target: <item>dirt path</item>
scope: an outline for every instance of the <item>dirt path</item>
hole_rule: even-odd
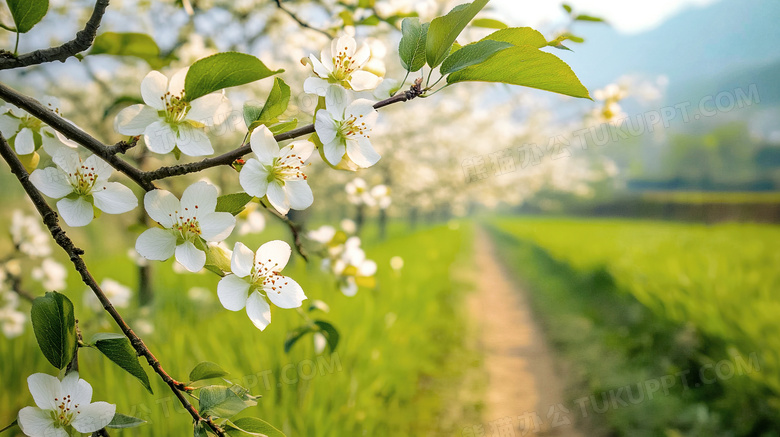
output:
[[[525,290],[518,287],[500,264],[496,254],[494,244],[484,230],[478,230],[475,246],[476,266],[478,270],[478,291],[471,296],[470,306],[474,317],[478,323],[488,379],[486,394],[486,410],[483,417],[485,436],[536,435],[563,437],[582,437],[581,433],[575,429],[572,422],[576,412],[569,409],[568,415],[559,405],[570,407],[563,395],[563,380],[555,371],[554,359],[538,325],[530,311]],[[518,432],[512,435],[507,428],[510,424]]]

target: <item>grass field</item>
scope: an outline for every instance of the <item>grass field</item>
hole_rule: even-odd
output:
[[[702,404],[704,413],[718,412],[721,419],[709,418],[702,422],[724,422],[724,427],[714,424],[716,431],[689,430],[689,435],[763,435],[752,433],[770,426],[764,420],[777,422],[780,388],[780,328],[777,319],[780,309],[780,277],[779,228],[775,226],[738,224],[711,226],[663,222],[534,218],[530,219],[501,219],[492,222],[510,265],[529,280],[538,294],[535,299],[541,312],[551,315],[550,335],[578,350],[577,360],[591,363],[580,380],[592,385],[585,390],[614,388],[655,375],[679,371],[686,365],[706,366],[726,360],[748,360],[750,356],[758,357],[761,369],[739,377],[720,378],[714,386],[679,394],[679,399],[643,404],[646,412],[634,415],[621,411],[607,413],[628,420],[646,417],[649,426],[659,417],[658,409],[664,409],[668,417],[681,419],[686,405]],[[588,358],[585,349],[595,341],[603,344],[593,349],[595,356]],[[624,423],[623,429],[642,430],[642,424]],[[656,420],[659,431],[672,425]],[[643,435],[636,432],[621,435]]]
[[[296,311],[273,308],[273,322],[263,333],[256,329],[244,314],[225,311],[216,299],[217,275],[178,275],[172,271],[171,262],[155,264],[155,301],[151,315],[128,309],[131,326],[142,318],[153,322],[153,331],[143,337],[173,378],[184,379],[198,361],[215,361],[232,374],[228,378],[263,396],[258,405],[241,414],[262,418],[291,436],[331,436],[452,435],[461,423],[474,423],[477,412],[478,397],[452,402],[468,372],[479,366],[479,358],[467,349],[462,299],[469,286],[451,277],[451,266],[468,261],[472,236],[470,225],[457,228],[442,226],[411,233],[392,228],[391,239],[366,243],[367,253],[379,266],[377,290],[362,289],[353,299],[343,296],[329,277],[299,259],[283,271],[302,285],[309,299],[322,299],[330,305],[330,313],[314,312],[311,316],[332,322],[341,332],[341,342],[335,354],[315,356],[311,336],[300,342],[286,356],[282,346],[287,331],[303,323]],[[116,403],[118,412],[144,418],[154,425],[111,434],[141,436],[192,436],[191,420],[156,375],[148,371],[155,394],[150,396],[139,383],[93,350],[80,351],[81,375],[94,386],[94,399]],[[19,408],[33,403],[25,383],[26,376],[35,372],[55,373],[38,349],[29,325],[24,335],[14,340],[0,339],[1,368],[0,422],[10,424]],[[107,276],[132,287],[135,283],[135,268],[124,252],[109,247],[132,247],[132,241],[108,240],[90,228],[72,235],[87,252],[86,259],[99,281]],[[71,272],[65,292],[74,303],[86,339],[97,331],[116,330],[103,316],[93,314],[81,304],[84,287]],[[273,226],[246,243],[251,246],[285,234],[284,229]],[[208,302],[190,300],[186,290],[196,286],[210,290]],[[389,258],[400,255],[406,263],[398,274],[390,268]]]

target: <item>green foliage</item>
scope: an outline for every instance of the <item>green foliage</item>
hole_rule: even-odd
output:
[[[131,375],[138,379],[149,392],[153,393],[148,377],[138,360],[137,353],[128,340],[124,335],[112,333],[99,333],[94,336],[92,340],[96,348],[108,358]]]
[[[19,421],[15,420],[14,421],[5,427],[1,429],[0,428],[0,433],[1,433],[12,428],[18,424],[18,422]]]
[[[295,344],[296,343],[307,334],[313,332],[312,327],[308,325],[304,325],[288,332],[286,338],[284,342],[284,352],[288,353]]]
[[[403,66],[407,71],[412,72],[418,71],[424,66],[426,61],[425,56],[427,35],[429,28],[429,23],[421,24],[419,18],[407,18],[402,21],[402,37],[399,46],[399,55]]]
[[[36,338],[41,351],[48,361],[59,370],[65,368],[74,356],[77,346],[76,324],[73,305],[71,301],[63,294],[56,292],[47,292],[45,296],[37,298],[33,301],[31,311],[31,319]]]
[[[12,16],[18,33],[25,33],[32,29],[37,23],[41,21],[48,11],[49,4],[48,0],[7,0],[7,4]]]
[[[288,121],[282,122],[269,127],[269,130],[275,135],[287,132],[296,128],[298,124],[298,119],[294,119]]]
[[[598,22],[603,22],[605,21],[601,18],[593,16],[581,14],[575,17],[575,20],[579,21]]]
[[[313,323],[319,328],[321,333],[325,336],[328,346],[330,352],[333,353],[338,345],[340,337],[339,333],[333,325],[325,321],[318,320]]]
[[[508,27],[508,25],[501,21],[493,19],[483,18],[479,18],[481,19],[476,19],[471,22],[471,26],[493,29],[504,29]]]
[[[467,81],[497,82],[525,86],[558,93],[574,97],[591,99],[588,92],[567,64],[552,54],[541,51],[534,47],[528,46],[517,46],[502,50],[488,59],[483,63],[469,67],[451,74],[446,78],[449,84]]]
[[[88,55],[99,55],[101,54],[119,56],[128,56],[137,58],[145,61],[153,68],[157,69],[162,67],[168,63],[160,57],[161,52],[155,40],[149,35],[142,33],[130,33],[106,32],[97,36]]]
[[[235,52],[223,52],[196,61],[190,68],[185,79],[185,95],[187,100],[191,101],[216,91],[253,82],[283,72],[281,69],[275,71],[268,69],[262,61],[251,55]]]
[[[217,200],[216,212],[228,212],[235,216],[241,213],[252,199],[254,197],[246,193],[241,192],[239,193],[235,193],[219,196]]]
[[[132,428],[140,426],[148,422],[141,419],[134,417],[118,413],[115,414],[111,422],[106,426],[107,428],[120,429]]]
[[[439,66],[445,60],[449,53],[452,45],[463,30],[482,8],[487,4],[489,0],[477,0],[472,3],[469,3],[457,6],[444,16],[438,17],[432,21],[428,30],[426,42],[426,57],[428,65],[432,68]]]
[[[517,46],[533,46],[531,47],[541,48],[547,45],[547,40],[541,33],[534,29],[529,27],[522,27],[518,28],[509,28],[496,31],[481,40],[483,41],[488,40],[505,42]]]
[[[228,387],[216,385],[203,387],[199,391],[199,410],[202,415],[208,415],[223,418],[229,418],[234,416],[250,406],[241,397]]]
[[[273,87],[265,103],[262,108],[245,102],[243,114],[245,122],[250,132],[260,125],[270,125],[277,122],[278,117],[282,115],[288,107],[291,93],[290,88],[281,78],[275,78]]]
[[[458,50],[449,56],[442,64],[440,70],[441,74],[446,75],[483,62],[496,53],[504,49],[513,46],[510,43],[490,40],[484,40],[466,46]]]
[[[227,434],[232,437],[236,436],[237,437],[249,435],[253,436],[276,437],[284,437],[286,435],[268,423],[258,418],[250,417],[244,417],[231,422],[227,421],[226,428]]]
[[[207,361],[199,363],[190,373],[189,376],[189,380],[192,382],[208,379],[222,377],[228,375],[228,372],[223,369],[217,364]]]

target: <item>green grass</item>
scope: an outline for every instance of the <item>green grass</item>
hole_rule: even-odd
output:
[[[780,203],[780,192],[718,192],[696,191],[647,191],[642,193],[641,198],[648,201],[668,203],[685,204],[775,204]]]
[[[719,412],[722,425],[738,435],[750,435],[779,421],[778,396],[780,388],[780,326],[777,322],[780,299],[776,292],[780,283],[779,227],[764,225],[733,224],[712,226],[643,221],[555,219],[530,219],[501,219],[493,222],[503,239],[514,240],[503,244],[508,258],[539,292],[534,298],[542,307],[540,312],[554,313],[551,335],[585,353],[587,343],[610,359],[583,359],[591,364],[586,373],[597,367],[612,369],[600,375],[614,380],[595,384],[601,389],[617,387],[624,383],[641,381],[641,372],[674,372],[685,366],[700,366],[739,356],[747,360],[753,353],[760,359],[760,370],[682,395],[678,406],[647,403],[646,408],[665,408],[670,419],[679,421],[686,413],[683,407],[699,404],[706,405],[703,411]],[[623,429],[640,430],[654,421],[634,426],[626,423]],[[734,435],[715,424],[722,434],[709,431],[706,435]],[[594,375],[585,374],[580,379],[594,385]],[[634,417],[658,418],[658,411],[655,416],[638,414]],[[705,435],[691,429],[689,435]],[[577,335],[587,337],[576,342]],[[641,435],[636,432],[622,435]]]
[[[258,405],[241,414],[262,418],[283,430],[288,436],[331,436],[450,435],[462,422],[475,422],[478,399],[455,399],[461,381],[480,362],[467,345],[462,300],[469,286],[452,278],[450,267],[466,261],[470,253],[471,228],[466,225],[456,230],[445,227],[436,227],[410,234],[394,229],[390,240],[371,243],[366,252],[380,265],[377,290],[362,289],[355,298],[344,297],[330,278],[316,266],[297,262],[283,271],[300,282],[309,298],[325,300],[332,311],[312,315],[331,322],[341,331],[341,341],[334,355],[315,356],[310,336],[303,339],[287,356],[281,348],[287,331],[303,323],[296,311],[272,308],[273,322],[263,333],[254,328],[244,312],[234,313],[223,309],[216,298],[216,275],[180,275],[173,273],[170,262],[155,264],[156,299],[150,315],[131,309],[127,311],[131,326],[141,318],[152,321],[155,330],[143,338],[173,378],[184,379],[198,361],[215,361],[232,374],[228,378],[249,388],[253,394],[263,395]],[[192,436],[191,420],[156,375],[148,371],[155,394],[150,395],[133,379],[92,349],[80,351],[81,375],[94,386],[94,399],[118,404],[118,411],[148,420],[150,425],[122,432],[112,431],[112,435],[155,436]],[[0,339],[2,390],[0,394],[0,423],[11,423],[17,410],[33,403],[24,379],[33,372],[55,373],[37,348],[29,325],[24,335],[14,340]],[[108,247],[132,247],[132,240],[112,236],[110,241],[91,227],[73,234],[76,242],[87,250],[86,260],[99,280],[107,276],[131,286],[135,285],[135,269],[122,250],[112,250]],[[82,305],[83,286],[72,272],[66,293],[75,304],[81,328],[86,338],[98,331],[116,330],[103,315],[90,314]],[[211,302],[203,304],[188,300],[187,290],[195,285],[211,290]],[[274,225],[262,235],[247,242],[251,247],[286,233]],[[398,255],[406,261],[399,275],[389,268],[389,258]]]

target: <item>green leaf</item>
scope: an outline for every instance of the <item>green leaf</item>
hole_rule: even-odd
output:
[[[273,71],[267,68],[263,62],[251,55],[235,52],[220,53],[198,60],[189,68],[185,80],[185,97],[188,102],[216,91],[249,83],[283,72],[284,70]]]
[[[0,433],[10,429],[18,424],[18,420],[14,420],[12,423],[5,427],[1,429],[0,428]]]
[[[320,320],[317,320],[313,323],[318,326],[321,333],[325,336],[331,353],[335,351],[337,346],[339,342],[340,336],[338,332],[334,326],[328,322]]]
[[[481,19],[476,19],[471,22],[471,25],[477,27],[496,29],[504,29],[508,27],[508,25],[498,20],[485,18],[479,18]]]
[[[552,54],[541,51],[534,47],[528,46],[509,47],[501,51],[482,63],[451,74],[447,78],[448,84],[467,81],[497,82],[530,87],[575,97],[591,99],[588,92],[567,64]]]
[[[77,346],[77,339],[73,304],[65,295],[55,292],[47,292],[45,296],[36,298],[32,303],[31,314],[31,319],[35,335],[40,348],[47,360],[54,366],[59,369],[65,368],[74,356]]]
[[[198,423],[194,425],[194,437],[208,437],[208,433],[206,430],[206,426],[202,423]]]
[[[517,46],[525,45],[540,48],[545,47],[548,43],[546,39],[541,33],[534,29],[529,27],[522,27],[518,28],[509,28],[496,31],[481,40],[483,41],[488,40],[505,42]]]
[[[202,362],[195,366],[195,368],[190,372],[189,376],[189,380],[193,382],[207,379],[220,377],[230,374],[215,363],[206,361],[207,362]]]
[[[153,392],[147,375],[139,362],[137,354],[127,338],[121,334],[109,333],[99,333],[94,336],[92,341],[97,349],[118,366],[139,380],[146,389],[151,393]]]
[[[285,112],[289,104],[290,96],[290,88],[281,78],[275,78],[273,87],[265,103],[262,108],[256,105],[249,103],[245,103],[244,108],[244,120],[250,132],[259,125],[272,123]]]
[[[128,33],[106,32],[96,37],[89,55],[98,55],[102,54],[118,56],[129,56],[138,58],[144,60],[153,68],[159,68],[166,63],[160,57],[160,50],[157,44],[151,36],[143,33]]]
[[[8,0],[7,3],[15,24],[17,33],[25,33],[32,29],[46,14],[48,10],[49,4],[48,0]]]
[[[578,21],[599,22],[604,22],[604,19],[598,17],[587,15],[579,15],[574,19]]]
[[[568,13],[571,13],[572,11],[572,9],[570,5],[566,4],[562,4],[563,9]]]
[[[405,18],[402,22],[402,37],[399,44],[399,54],[403,67],[410,72],[415,72],[420,70],[425,64],[425,57],[426,41],[429,27],[429,23],[421,24],[419,18]]]
[[[253,436],[276,437],[284,437],[286,435],[268,423],[258,418],[250,417],[244,417],[234,421],[226,423],[226,429],[227,433],[230,437],[249,435]]]
[[[463,69],[467,67],[481,63],[499,51],[512,46],[510,43],[490,40],[486,40],[465,46],[448,57],[443,63],[440,69],[441,74],[446,75]]]
[[[294,119],[289,121],[283,122],[270,127],[270,131],[275,135],[287,132],[291,130],[296,128],[298,124],[298,119]]]
[[[463,30],[482,8],[487,4],[489,0],[477,0],[472,3],[463,4],[456,7],[443,17],[439,17],[433,20],[430,25],[426,41],[426,56],[428,65],[432,68],[436,67],[444,61],[448,54],[452,45]]]
[[[209,415],[222,418],[229,418],[237,414],[245,409],[249,406],[234,392],[227,387],[214,385],[204,387],[199,390],[199,409],[202,416]]]
[[[289,354],[289,352],[296,342],[300,340],[304,336],[309,333],[313,332],[312,328],[308,325],[304,325],[288,332],[284,344],[284,352]]]
[[[217,200],[216,212],[228,212],[235,216],[239,214],[244,210],[246,205],[253,199],[253,196],[243,192],[239,193],[236,193],[219,196]]]
[[[125,428],[132,428],[140,426],[148,422],[138,418],[118,413],[115,413],[114,417],[108,425],[105,426],[108,428],[122,429]]]

